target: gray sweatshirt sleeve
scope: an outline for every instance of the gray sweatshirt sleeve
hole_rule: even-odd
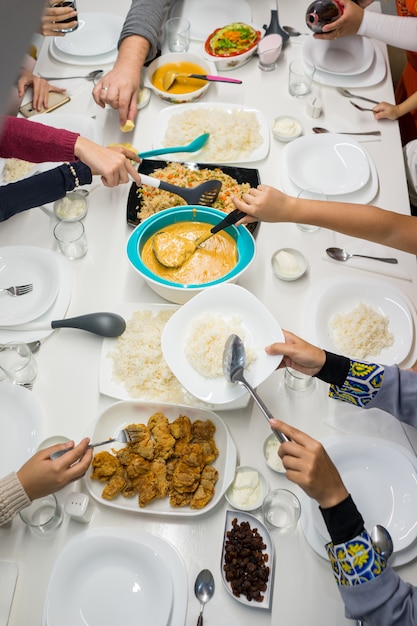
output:
[[[417,427],[417,372],[413,371],[400,369],[396,366],[384,366],[384,376],[382,384],[378,392],[366,406],[365,409],[375,408],[379,408],[393,415],[400,421]]]
[[[169,0],[132,0],[131,6],[124,23],[119,41],[119,45],[126,37],[133,35],[138,35],[143,37],[149,41],[151,48],[147,60],[151,60],[156,54],[158,40],[161,34],[165,18],[167,14],[171,1]]]

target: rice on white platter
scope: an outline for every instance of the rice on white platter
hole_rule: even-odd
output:
[[[190,324],[189,331],[185,343],[185,354],[191,366],[200,374],[206,378],[215,379],[223,376],[223,354],[226,341],[231,334],[236,334],[245,342],[245,330],[242,324],[242,319],[236,315],[228,317],[212,313],[206,313],[194,318]],[[259,357],[257,347],[245,345],[246,355],[246,364],[249,365]]]
[[[334,314],[330,320],[329,325],[333,332],[333,341],[337,348],[345,354],[349,355],[356,358],[364,358],[368,356],[377,356],[383,349],[393,345],[394,339],[394,335],[388,330],[389,324],[389,318],[377,312],[370,306],[360,303],[357,307],[346,313],[342,313]]]
[[[34,164],[30,162],[24,160],[18,159],[13,157],[6,159],[3,170],[2,174],[2,178],[5,183],[8,183],[19,180],[29,173],[34,168]]]
[[[259,122],[254,112],[242,110],[238,108],[230,110],[219,108],[208,108],[204,107],[171,115],[163,143],[165,147],[188,144],[202,133],[211,133],[207,143],[199,153],[199,160],[225,163],[239,160],[250,156],[253,151],[261,145],[263,140],[261,135]]]

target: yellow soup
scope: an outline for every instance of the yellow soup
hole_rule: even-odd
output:
[[[206,83],[206,81],[199,79],[184,77],[178,77],[167,92],[163,87],[163,78],[166,72],[171,71],[176,73],[197,74],[207,74],[206,70],[197,64],[186,61],[179,61],[164,64],[157,69],[152,76],[151,83],[158,89],[167,93],[178,94],[190,93],[203,87]]]
[[[195,253],[180,268],[169,268],[159,263],[154,254],[152,242],[152,235],[143,246],[141,257],[144,264],[156,275],[171,282],[183,284],[203,284],[220,278],[231,271],[237,262],[237,255],[236,242],[228,233],[221,231],[209,239],[196,249]],[[173,236],[182,236],[194,240],[209,232],[213,224],[197,222],[178,222],[165,227],[160,230]]]

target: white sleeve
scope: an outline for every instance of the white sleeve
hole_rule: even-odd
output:
[[[357,34],[379,40],[389,45],[402,49],[417,52],[417,17],[404,17],[381,14],[369,11],[364,11],[363,19]]]

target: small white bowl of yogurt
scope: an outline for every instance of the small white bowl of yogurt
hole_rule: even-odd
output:
[[[248,466],[237,466],[235,476],[233,481],[228,488],[225,494],[227,502],[235,509],[243,511],[252,511],[260,507],[269,490],[268,484],[265,478],[260,471],[255,468]]]
[[[280,141],[286,143],[290,142],[300,137],[303,131],[302,127],[299,121],[295,118],[287,115],[283,115],[278,117],[273,120],[272,127],[272,132],[275,138]]]
[[[286,281],[292,281],[297,280],[303,276],[307,270],[308,266],[307,260],[301,252],[296,249],[290,248],[283,248],[274,252],[271,258],[271,264],[274,275],[281,280]]]
[[[82,219],[87,215],[88,204],[87,197],[88,193],[84,190],[67,192],[66,196],[54,202],[53,208],[55,216],[60,220],[65,221],[77,221]]]
[[[266,463],[270,469],[276,472],[285,474],[286,471],[283,464],[281,459],[278,454],[278,451],[281,444],[280,442],[274,434],[270,434],[266,439],[263,446],[263,452]]]

